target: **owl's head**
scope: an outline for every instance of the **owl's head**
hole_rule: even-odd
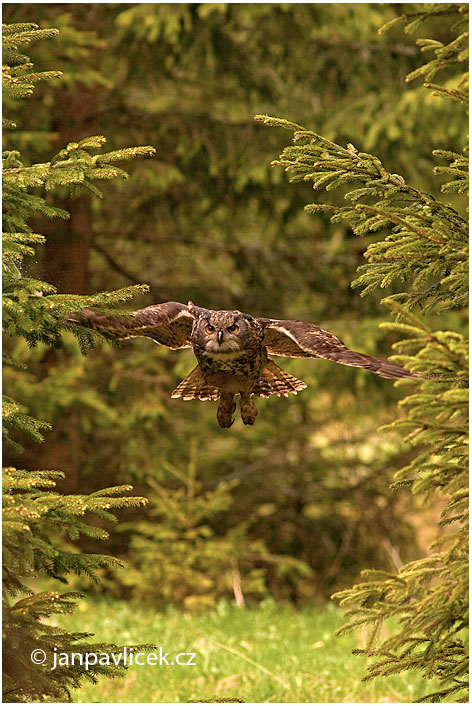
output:
[[[214,311],[194,306],[189,301],[189,307],[195,318],[195,323],[192,335],[194,342],[201,346],[209,353],[226,353],[237,352],[245,348],[258,337],[254,329],[254,318],[237,310],[233,311],[220,310]]]

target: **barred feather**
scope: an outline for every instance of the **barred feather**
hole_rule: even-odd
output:
[[[381,377],[395,379],[420,377],[417,373],[408,371],[401,366],[382,359],[353,351],[346,347],[344,343],[333,334],[314,324],[292,320],[258,319],[264,328],[264,337],[263,342],[269,354],[298,358],[319,358],[328,360],[347,366],[364,368]]]
[[[217,400],[219,397],[219,390],[216,388],[208,385],[203,376],[200,365],[197,365],[181,383],[177,387],[171,394],[171,398],[180,398],[184,400],[198,399],[203,400]]]
[[[251,390],[251,394],[264,398],[273,395],[288,397],[289,393],[297,394],[297,392],[308,387],[305,383],[279,367],[273,360],[269,359],[266,364],[259,380]]]
[[[109,338],[119,340],[137,337],[145,337],[153,339],[155,342],[173,349],[188,348],[192,346],[190,339],[194,318],[187,306],[178,302],[169,301],[161,304],[153,305],[133,312],[131,317],[101,315],[89,309],[82,309],[82,315],[73,315],[68,317],[69,322],[85,325],[105,335]]]

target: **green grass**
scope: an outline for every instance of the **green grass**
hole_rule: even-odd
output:
[[[196,616],[174,611],[159,614],[150,606],[100,600],[80,602],[75,614],[61,617],[60,625],[73,631],[88,631],[96,633],[93,641],[132,645],[147,643],[161,646],[165,652],[172,654],[194,652],[196,666],[131,666],[123,679],[108,679],[102,676],[97,685],[87,684],[72,694],[75,702],[156,703],[211,699],[239,698],[247,702],[299,702],[306,703],[335,702],[412,702],[431,689],[432,685],[416,674],[402,674],[368,683],[360,681],[365,674],[365,658],[350,654],[360,644],[352,634],[336,638],[333,633],[343,622],[343,614],[331,604],[324,607],[311,607],[299,611],[267,601],[254,609],[240,609],[222,602],[214,611]]]

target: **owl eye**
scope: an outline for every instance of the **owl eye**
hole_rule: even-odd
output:
[[[228,332],[233,333],[235,333],[239,331],[239,326],[235,324],[232,325],[228,327],[227,328]]]
[[[213,333],[215,331],[215,327],[210,324],[207,324],[205,328],[205,331],[208,333]]]

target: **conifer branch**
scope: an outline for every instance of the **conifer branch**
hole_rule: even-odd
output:
[[[379,232],[381,238],[367,247],[366,261],[353,285],[363,287],[363,295],[395,283],[401,291],[383,300],[396,314],[397,321],[382,324],[399,335],[395,360],[424,377],[418,390],[401,401],[404,415],[383,428],[402,431],[406,442],[419,450],[411,462],[395,474],[393,488],[408,488],[415,494],[444,495],[447,502],[440,522],[451,530],[432,545],[428,557],[400,566],[397,573],[364,571],[362,583],[333,595],[346,608],[349,621],[338,633],[366,626],[369,632],[365,647],[355,652],[371,657],[366,680],[412,669],[420,670],[426,679],[436,675],[442,687],[419,701],[468,701],[467,615],[468,605],[468,439],[467,415],[468,345],[462,331],[433,330],[411,311],[417,306],[442,313],[446,308],[462,309],[468,299],[468,223],[451,205],[408,185],[400,175],[389,173],[377,157],[357,150],[352,144],[344,147],[289,122],[265,116],[255,116],[268,125],[284,127],[294,131],[294,145],[287,147],[273,164],[284,168],[292,182],[310,181],[315,189],[343,189],[352,206],[334,206],[316,203],[305,207],[308,213],[327,213],[333,222],[347,221],[358,236]],[[386,25],[382,30],[402,21],[411,32],[430,17],[452,17],[457,36],[447,45],[427,39],[417,41],[423,51],[434,51],[435,58],[408,75],[408,81],[423,75],[428,80],[446,69],[449,77],[446,87],[427,85],[440,94],[463,102],[466,97],[467,35],[464,31],[469,6],[437,3],[420,12],[407,14]],[[468,159],[464,154],[438,149],[432,153],[450,164],[433,168],[435,174],[451,178],[441,189],[442,193],[468,193]],[[380,630],[387,619],[395,617],[397,626],[389,637],[382,639]],[[362,183],[352,190],[352,182]]]
[[[65,495],[55,490],[56,481],[64,476],[57,471],[30,471],[6,468],[3,474],[4,639],[8,647],[8,660],[4,661],[4,700],[25,702],[43,700],[61,702],[70,700],[72,688],[78,687],[84,678],[95,682],[98,675],[120,676],[124,668],[97,664],[90,668],[80,665],[61,666],[53,670],[34,664],[30,657],[33,648],[44,650],[50,661],[54,647],[68,653],[115,652],[118,646],[90,644],[88,633],[72,633],[47,624],[42,619],[74,610],[79,593],[33,592],[26,583],[31,577],[40,576],[65,583],[69,574],[85,575],[96,581],[99,567],[118,567],[121,563],[107,555],[82,553],[64,544],[76,541],[82,535],[105,541],[109,535],[104,528],[90,524],[90,514],[105,522],[116,522],[115,511],[123,507],[143,506],[147,499],[125,495],[132,489],[129,485],[110,488],[87,495]],[[140,285],[90,296],[59,295],[51,284],[27,276],[25,268],[28,259],[45,240],[42,235],[31,232],[27,219],[39,213],[49,217],[69,218],[68,212],[47,204],[43,194],[31,193],[31,189],[47,191],[66,186],[74,194],[84,191],[101,197],[94,180],[128,177],[115,162],[154,155],[154,148],[143,146],[97,154],[106,140],[101,136],[94,136],[68,145],[49,162],[25,166],[18,151],[6,151],[3,162],[3,327],[8,336],[25,339],[30,346],[41,343],[57,347],[62,346],[61,331],[68,328],[67,317],[87,306],[108,310],[146,290],[148,286]],[[23,98],[30,96],[37,82],[60,77],[60,72],[34,72],[28,57],[19,53],[18,48],[35,40],[53,38],[58,30],[41,30],[33,23],[4,26],[4,66],[3,77],[4,97]],[[22,449],[19,440],[26,435],[39,443],[50,425],[29,415],[25,406],[6,396],[3,405],[3,437],[19,453]],[[75,329],[75,335],[84,350],[94,344],[94,337]],[[9,358],[6,365],[16,365],[16,361]]]

